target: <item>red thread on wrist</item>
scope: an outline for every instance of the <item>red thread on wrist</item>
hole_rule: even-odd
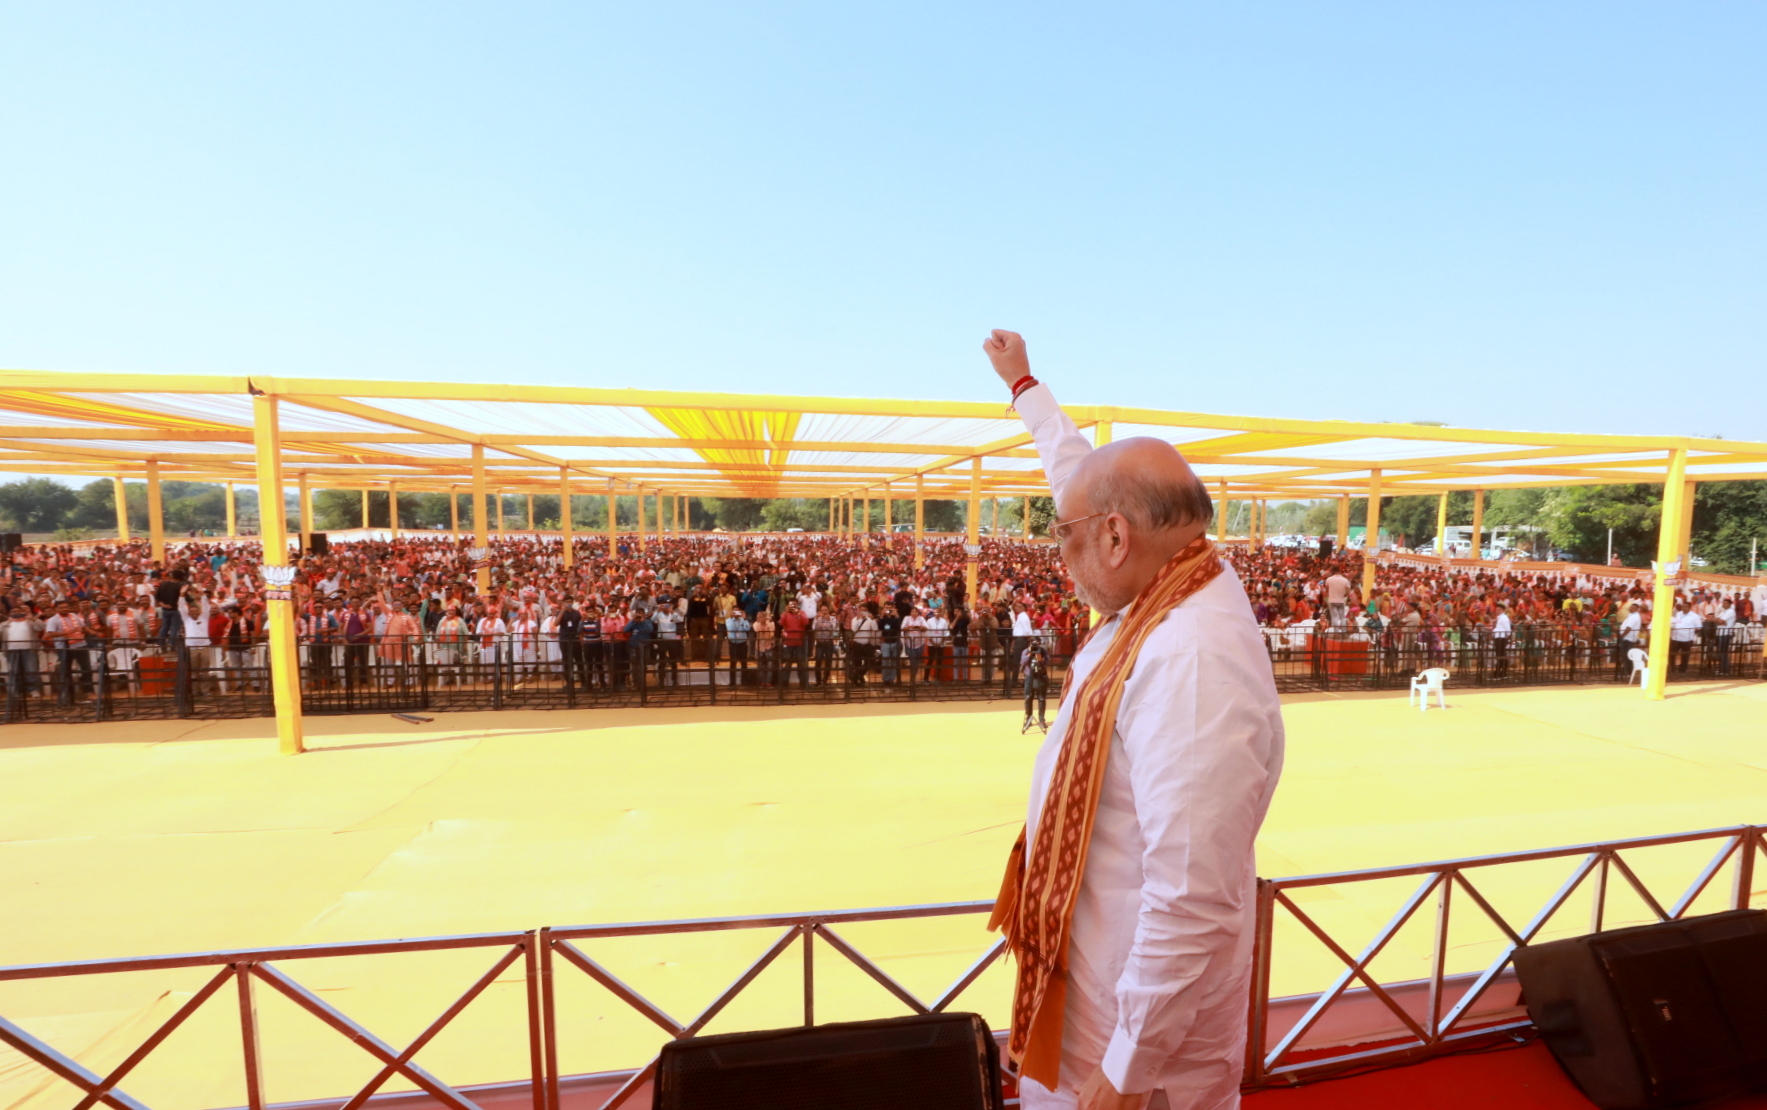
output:
[[[1039,383],[1032,375],[1028,374],[1015,381],[1010,390],[1014,402],[1020,394]]]

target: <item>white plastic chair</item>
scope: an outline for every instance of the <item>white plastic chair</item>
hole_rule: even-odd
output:
[[[1627,652],[1633,667],[1632,673],[1626,681],[1629,686],[1633,679],[1637,679],[1641,686],[1648,686],[1649,678],[1648,655],[1644,649],[1634,647]]]
[[[108,656],[108,670],[123,689],[134,690],[135,668],[141,652],[138,648],[127,646],[110,649]]]
[[[1446,669],[1437,667],[1425,670],[1410,680],[1410,692],[1408,696],[1408,705],[1416,701],[1421,711],[1427,711],[1429,698],[1432,693],[1436,696],[1440,708],[1446,710],[1445,693],[1445,682],[1450,675]]]

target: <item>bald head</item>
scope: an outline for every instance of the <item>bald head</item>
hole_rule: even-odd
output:
[[[1176,449],[1164,441],[1149,437],[1134,437],[1110,443],[1090,453],[1075,471],[1072,486],[1087,506],[1078,514],[1063,506],[1064,516],[1119,512],[1140,532],[1157,533],[1201,522],[1206,528],[1214,510],[1206,489]]]
[[[1212,505],[1203,486],[1175,448],[1159,439],[1130,437],[1088,453],[1064,487],[1058,508],[1062,519],[1075,525],[1062,530],[1063,556],[1082,598],[1103,612],[1116,612],[1131,602],[1172,556],[1203,534],[1212,515]]]

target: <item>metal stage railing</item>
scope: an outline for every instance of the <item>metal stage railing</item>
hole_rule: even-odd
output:
[[[1665,921],[1684,916],[1728,864],[1732,870],[1730,894],[1721,908],[1748,907],[1756,855],[1764,847],[1762,827],[1737,827],[1378,869],[1260,881],[1245,1083],[1254,1087],[1298,1082],[1355,1068],[1392,1064],[1463,1049],[1529,1027],[1510,973],[1515,949],[1544,934],[1580,889],[1589,897],[1587,928],[1571,928],[1566,935],[1598,930],[1613,922],[1609,879],[1618,874],[1650,920]],[[1342,897],[1345,888],[1416,877],[1421,880],[1386,923],[1354,954],[1302,906],[1302,891]],[[1345,968],[1324,991],[1297,997],[1270,997],[1279,926],[1284,920],[1324,947]],[[1574,861],[1566,878],[1522,922],[1498,912],[1487,892],[1505,882],[1496,870],[1555,860]],[[1624,854],[1699,842],[1716,843],[1716,850],[1666,904],[1648,888]],[[1434,910],[1428,921],[1430,975],[1422,980],[1380,983],[1369,968],[1433,898]],[[1487,965],[1471,973],[1449,974],[1456,904],[1470,902],[1478,923],[1496,931],[1496,955]]]
[[[912,1012],[937,1012],[949,1007],[1004,953],[996,940],[951,984],[930,1001],[913,994],[835,930],[850,924],[988,913],[990,901],[863,910],[539,929],[523,932],[246,950],[0,968],[0,983],[120,974],[183,968],[214,968],[206,983],[125,1057],[102,1076],[1,1016],[0,1041],[81,1091],[73,1109],[146,1110],[122,1086],[133,1071],[198,1010],[231,987],[249,1109],[265,1107],[254,991],[269,988],[356,1044],[380,1064],[373,1077],[351,1095],[325,1102],[325,1110],[359,1110],[396,1076],[416,1086],[422,1095],[380,1095],[378,1100],[422,1098],[447,1110],[482,1110],[473,1092],[497,1091],[499,1106],[517,1096],[534,1110],[561,1110],[594,1092],[610,1110],[644,1089],[655,1065],[585,1077],[560,1074],[560,1036],[579,1038],[585,1030],[562,1030],[557,981],[575,970],[673,1038],[695,1036],[795,944],[801,948],[803,1023],[816,1022],[815,947],[819,941],[852,963]],[[1630,920],[1617,917],[1612,891],[1629,890],[1642,920],[1672,920],[1706,901],[1701,910],[1748,907],[1757,853],[1767,849],[1767,828],[1736,827],[1343,873],[1259,880],[1244,1084],[1251,1087],[1291,1084],[1353,1069],[1402,1063],[1513,1035],[1529,1025],[1510,970],[1515,949],[1543,936],[1585,932]],[[349,1018],[294,978],[286,966],[301,961],[482,948],[490,959],[482,975],[401,1049]],[[588,941],[731,930],[779,930],[772,943],[722,992],[690,1019],[674,1018],[583,950]],[[476,1089],[450,1085],[413,1059],[496,980],[521,963],[529,1075]],[[1355,951],[1303,907],[1312,898],[1337,899],[1347,887],[1420,879],[1389,920]],[[1272,998],[1272,970],[1288,942],[1305,938],[1321,944],[1344,968],[1323,991]],[[1567,860],[1568,874],[1524,916],[1500,913],[1493,890],[1514,888],[1501,870]],[[1426,927],[1431,972],[1423,978],[1381,982],[1373,970],[1375,961],[1415,922]],[[1639,875],[1664,871],[1642,866],[1638,854],[1680,845],[1707,845],[1674,899],[1660,899]],[[1474,971],[1453,972],[1457,912],[1495,932],[1495,956]],[[1580,891],[1588,896],[1586,925],[1566,926],[1560,917]],[[1729,868],[1729,892],[1720,898],[1713,883]]]
[[[991,901],[876,909],[541,929],[522,932],[229,951],[0,968],[0,983],[196,968],[215,968],[205,984],[120,1062],[101,1075],[0,1015],[0,1042],[81,1091],[74,1110],[90,1110],[100,1103],[115,1110],[149,1110],[121,1087],[133,1071],[206,1004],[231,986],[248,1109],[263,1110],[266,1104],[255,992],[268,987],[362,1049],[381,1066],[354,1094],[324,1104],[337,1110],[358,1110],[397,1075],[429,1096],[426,1104],[456,1110],[483,1110],[467,1088],[452,1086],[413,1059],[509,968],[520,962],[525,990],[529,1075],[522,1083],[533,1110],[562,1110],[561,1090],[572,1078],[559,1075],[559,1021],[555,980],[561,966],[577,969],[674,1039],[696,1035],[795,943],[803,949],[802,991],[804,1024],[815,1024],[814,944],[818,939],[862,970],[914,1013],[940,1012],[949,1006],[1003,953],[1003,943],[995,942],[934,1000],[920,1000],[833,929],[835,925],[989,913]],[[291,975],[285,966],[298,961],[483,948],[492,957],[486,970],[401,1050],[350,1018]],[[773,943],[706,1007],[687,1021],[676,1020],[583,951],[578,942],[612,938],[757,929],[782,930]],[[655,1062],[619,1079],[601,1107],[609,1110],[626,1102],[650,1079]]]

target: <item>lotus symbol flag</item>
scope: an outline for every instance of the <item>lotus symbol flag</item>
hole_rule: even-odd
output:
[[[297,568],[293,566],[262,565],[259,570],[265,585],[265,595],[267,600],[293,600],[292,586],[297,573]]]

